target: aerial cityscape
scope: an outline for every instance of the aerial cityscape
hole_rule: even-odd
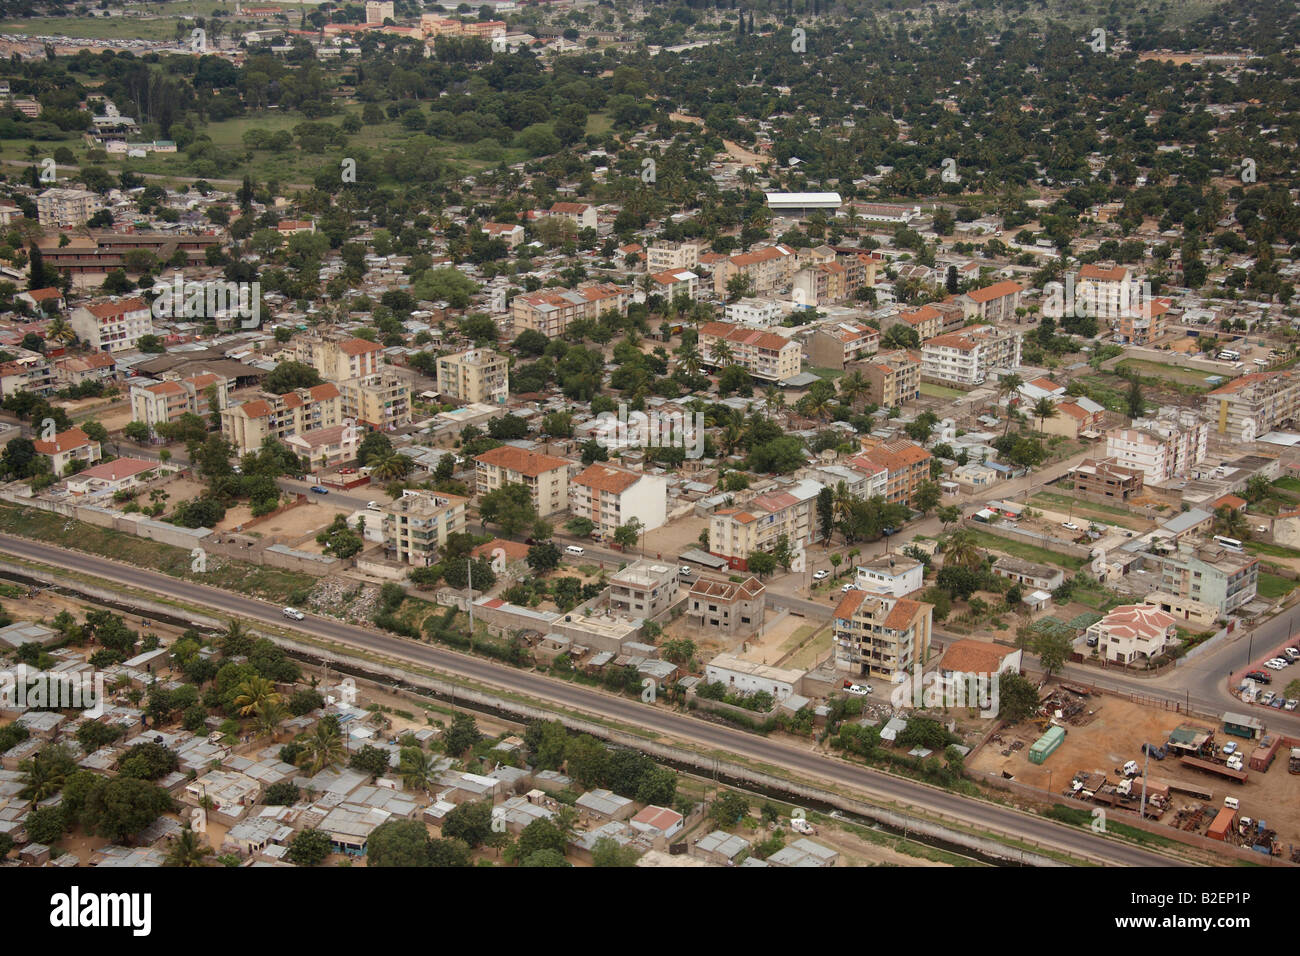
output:
[[[1300,6],[1288,0],[1138,0],[484,0],[480,3],[0,0],[0,864],[4,869],[449,867],[678,868],[1297,867],[1300,856]],[[51,926],[149,926],[80,891],[67,873]],[[1231,894],[1200,907],[1207,928],[1252,925]],[[1164,919],[1169,883],[1125,902]]]

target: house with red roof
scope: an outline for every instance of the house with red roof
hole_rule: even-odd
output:
[[[86,435],[81,429],[75,427],[66,431],[58,433],[48,440],[40,439],[34,441],[34,448],[37,454],[47,456],[51,462],[51,470],[54,475],[61,476],[72,466],[79,462],[88,463],[99,461],[102,456],[100,443]]]
[[[1177,643],[1176,619],[1151,604],[1119,606],[1086,630],[1090,641],[1096,637],[1098,654],[1105,661],[1124,665],[1152,660]]]

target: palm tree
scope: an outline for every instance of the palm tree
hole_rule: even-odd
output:
[[[257,711],[257,725],[260,732],[268,736],[274,736],[282,720],[287,716],[287,712],[283,705],[277,700],[266,700]]]
[[[311,734],[302,740],[303,750],[299,756],[299,766],[307,768],[312,776],[343,761],[345,753],[344,743],[336,720],[324,719],[317,723]]]
[[[717,367],[721,367],[732,364],[734,360],[734,352],[724,339],[720,339],[713,344],[710,351],[713,359],[713,364]]]
[[[945,565],[950,564],[974,568],[978,567],[984,562],[984,555],[977,542],[975,535],[967,529],[957,529],[948,539],[945,549]]]
[[[1058,414],[1057,406],[1048,397],[1044,397],[1037,400],[1034,406],[1033,411],[1034,415],[1040,419],[1040,432],[1042,432],[1046,418],[1056,417]]]
[[[170,848],[166,856],[164,865],[170,867],[199,867],[207,865],[204,859],[213,854],[215,850],[210,846],[202,845],[194,831],[190,827],[185,827]]]
[[[66,345],[75,341],[77,337],[75,332],[62,316],[56,316],[47,327],[45,335],[46,339],[60,345]]]
[[[778,411],[784,409],[786,405],[786,399],[785,392],[775,385],[767,387],[764,391],[764,397],[768,409]]]
[[[677,351],[680,366],[689,376],[694,376],[699,373],[701,365],[701,357],[698,348],[693,345],[682,345]]]
[[[851,407],[855,408],[859,399],[870,393],[870,383],[861,372],[855,370],[842,378],[839,383],[840,398]]]
[[[243,653],[243,645],[251,641],[251,635],[245,625],[237,619],[231,619],[225,630],[220,636],[223,652],[229,655]]]
[[[1017,374],[1013,373],[998,379],[998,390],[999,396],[1006,396],[1008,400],[1007,424],[1004,430],[1004,436],[1008,433],[1011,420],[1010,409],[1010,400],[1018,391],[1023,384],[1023,379]]]
[[[259,676],[251,676],[243,681],[238,688],[238,694],[234,701],[234,705],[241,716],[260,715],[268,705],[279,705],[281,698],[274,688],[274,684],[268,679]]]
[[[401,750],[398,769],[403,781],[403,785],[409,789],[427,791],[434,777],[434,767],[428,752],[418,747],[406,747]]]
[[[408,474],[411,468],[411,461],[408,457],[398,454],[392,454],[384,457],[371,465],[371,477],[383,481],[388,481],[403,478]]]

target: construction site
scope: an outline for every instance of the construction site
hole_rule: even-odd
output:
[[[967,761],[970,768],[1044,792],[1127,812],[1183,831],[1300,863],[1300,742],[1273,733],[1253,719],[1226,713],[1219,719],[1193,717],[1065,682],[1051,682],[1040,691],[1040,709],[1034,717],[1000,729]]]

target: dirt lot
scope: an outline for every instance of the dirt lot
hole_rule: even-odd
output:
[[[1035,724],[1026,722],[1003,731],[1004,744],[991,743],[979,752],[971,768],[998,773],[1006,770],[1021,784],[1062,793],[1077,771],[1102,772],[1113,782],[1120,778],[1116,770],[1129,760],[1143,760],[1140,748],[1143,742],[1164,743],[1169,732],[1185,722],[1216,731],[1216,742],[1238,739],[1223,735],[1217,722],[1144,706],[1111,696],[1089,698],[1089,709],[1098,709],[1093,721],[1085,726],[1068,726],[1065,742],[1040,766],[1028,761],[1029,746],[1042,734]],[[1300,842],[1300,777],[1286,772],[1286,756],[1281,754],[1266,773],[1251,771],[1245,785],[1237,785],[1208,774],[1183,768],[1175,757],[1149,762],[1152,781],[1195,784],[1213,792],[1212,806],[1220,807],[1225,796],[1238,796],[1243,814],[1267,820],[1284,844]],[[1173,794],[1173,809],[1198,802],[1186,795]],[[1025,747],[1004,757],[1001,752],[1014,740],[1023,741]],[[1167,823],[1174,819],[1171,811],[1162,820]],[[1254,748],[1246,745],[1247,758]]]
[[[355,509],[313,502],[286,511],[270,519],[252,526],[248,531],[265,539],[278,538],[286,543],[314,534],[332,522],[336,514],[342,514],[350,518]],[[224,519],[218,523],[216,531],[232,531],[239,525],[251,519],[250,507],[245,503],[228,510]],[[309,540],[307,547],[315,542]]]
[[[708,518],[697,518],[692,516],[676,520],[655,530],[646,533],[643,538],[643,545],[646,555],[662,555],[664,560],[675,561],[682,551],[693,548],[699,548],[699,538],[701,531],[708,528]]]

